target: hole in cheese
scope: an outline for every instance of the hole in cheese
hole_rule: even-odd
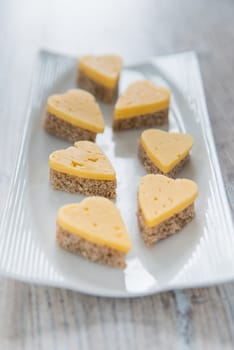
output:
[[[71,165],[74,167],[80,166],[81,167],[85,165],[83,164],[75,161],[71,161]]]
[[[98,161],[98,158],[88,158],[89,161],[96,162]]]

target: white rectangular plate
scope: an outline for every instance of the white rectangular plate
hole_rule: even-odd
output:
[[[153,58],[132,66],[124,67],[120,83],[120,92],[132,81],[143,78],[149,79],[157,83],[168,86],[172,92],[169,131],[187,132],[193,135],[195,142],[191,155],[191,161],[179,175],[196,181],[199,187],[199,196],[196,202],[196,218],[179,233],[159,243],[152,248],[145,247],[139,234],[136,218],[136,196],[139,179],[146,173],[137,158],[137,142],[141,131],[129,131],[113,133],[111,127],[113,105],[100,104],[106,121],[105,133],[97,136],[97,141],[111,160],[117,172],[118,182],[118,197],[116,203],[120,209],[132,238],[133,248],[127,259],[127,269],[121,271],[92,263],[62,250],[55,244],[55,218],[59,207],[65,204],[79,201],[84,197],[51,190],[48,178],[48,156],[52,151],[68,147],[68,143],[47,134],[42,128],[42,119],[48,94],[61,93],[76,86],[76,59],[43,51],[39,55],[35,68],[31,95],[19,154],[0,230],[0,273],[19,280],[71,289],[86,293],[104,296],[128,297],[149,294],[165,290],[205,285],[227,281],[234,278],[234,241],[233,226],[215,149],[205,101],[199,68],[196,56],[192,52],[163,57]]]

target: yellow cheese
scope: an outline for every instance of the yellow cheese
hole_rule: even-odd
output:
[[[79,69],[83,72],[93,80],[102,85],[104,85],[110,88],[114,88],[118,81],[120,74],[122,66],[122,61],[120,57],[115,55],[108,55],[98,56],[88,55],[80,58],[79,63]]]
[[[159,224],[173,215],[181,211],[194,202],[198,194],[198,189],[196,183],[187,179],[178,179],[174,180],[163,175],[156,175],[150,174],[141,178],[138,193],[138,205],[142,213],[147,226],[152,227]]]
[[[116,178],[115,172],[110,162],[103,152],[99,146],[92,142],[88,141],[80,141],[75,143],[75,147],[70,147],[66,149],[53,152],[49,157],[49,164],[50,168],[60,172],[84,178],[103,180],[115,180]]]
[[[168,89],[154,85],[152,82],[145,80],[137,81],[129,85],[125,92],[120,96],[115,106],[114,117],[116,119],[121,119],[133,117],[148,114],[154,113],[169,108],[170,98],[170,93]]]
[[[47,105],[47,111],[59,118],[60,118],[76,126],[92,131],[96,133],[102,133],[104,130],[104,122],[101,111],[93,96],[89,93],[80,89],[68,90],[65,94],[57,95],[53,95],[48,98]]]
[[[192,147],[193,143],[193,137],[187,134],[175,133],[170,133],[156,129],[150,129],[143,132],[140,138],[140,142],[145,151],[148,156],[157,167],[165,174],[169,172],[188,154]]]
[[[101,197],[88,197],[78,204],[74,204],[66,205],[59,210],[57,218],[57,223],[63,228],[73,234],[76,234],[93,243],[106,246],[117,250],[126,253],[131,249],[131,241],[120,213],[116,206],[108,199]]]

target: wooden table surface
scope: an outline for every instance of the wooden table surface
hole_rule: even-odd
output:
[[[65,1],[1,0],[0,5],[0,116],[1,120],[0,137],[0,216],[3,209],[22,131],[22,121],[27,105],[27,101],[33,64],[37,50],[42,47],[66,53],[78,55],[86,53],[116,52],[123,56],[126,61],[136,61],[152,55],[166,54],[193,49],[198,51],[206,93],[209,112],[213,127],[213,132],[227,192],[233,209],[234,189],[234,111],[234,61],[233,57],[234,41],[234,0],[163,0],[112,0],[86,1],[69,0]],[[123,300],[92,297],[69,291],[26,284],[0,277],[0,349],[54,349],[109,349],[174,349],[234,349],[234,282],[214,287],[184,291],[173,291],[149,297]]]

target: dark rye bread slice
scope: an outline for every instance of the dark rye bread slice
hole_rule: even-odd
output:
[[[116,180],[104,180],[84,178],[60,172],[51,168],[50,169],[50,182],[54,190],[61,190],[72,193],[77,193],[86,195],[90,195],[101,196],[111,199],[116,199]]]
[[[149,173],[156,174],[160,174],[165,175],[172,178],[175,178],[176,174],[184,167],[185,163],[189,161],[191,155],[187,154],[170,172],[166,173],[162,172],[153,162],[149,157],[145,151],[141,143],[142,142],[139,142],[138,149],[138,157],[147,171]]]
[[[125,260],[126,254],[122,252],[106,246],[93,243],[76,234],[74,234],[64,229],[59,225],[57,223],[56,235],[56,239],[59,246],[68,251],[75,254],[78,254],[84,258],[94,262],[104,264],[116,268],[124,269],[126,265]]]
[[[193,203],[178,213],[175,214],[169,218],[155,226],[151,227],[147,226],[141,211],[138,207],[137,219],[138,217],[138,224],[142,237],[144,241],[147,246],[151,246],[158,241],[172,235],[177,232],[185,225],[191,221],[195,217],[194,203]]]
[[[87,75],[81,70],[79,68],[77,79],[78,86],[83,89],[86,90],[96,97],[103,101],[103,102],[110,103],[114,101],[112,100],[116,97],[118,88],[118,82],[117,82],[115,87],[113,88],[108,87],[96,82]]]
[[[137,116],[128,118],[120,119],[115,119],[113,120],[113,124],[112,126],[115,131],[118,131],[130,129],[138,129],[148,127],[156,126],[160,126],[168,123],[168,109],[163,109],[165,110],[158,111],[154,113],[142,115]]]
[[[58,137],[65,139],[71,142],[81,141],[82,140],[86,140],[95,142],[96,138],[96,133],[86,129],[81,128],[70,123],[54,115],[47,111],[46,114],[43,125],[46,131],[51,134]]]

